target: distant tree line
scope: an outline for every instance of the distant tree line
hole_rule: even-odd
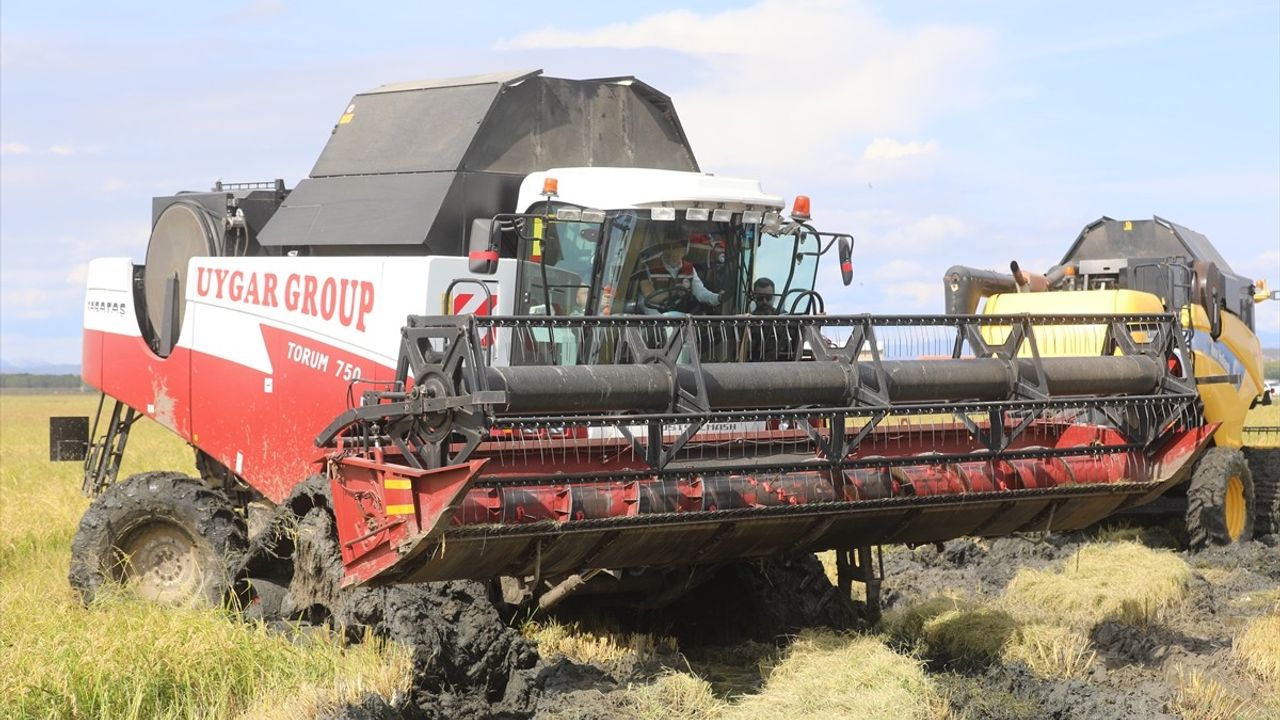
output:
[[[1268,360],[1264,361],[1264,377],[1273,380],[1280,380],[1280,359]]]
[[[0,375],[0,389],[81,389],[82,381],[79,375],[64,374],[59,375],[22,373],[6,373]]]

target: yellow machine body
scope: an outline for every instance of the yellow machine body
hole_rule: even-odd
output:
[[[1199,304],[1182,308],[1182,325],[1194,329],[1191,344],[1198,390],[1203,403],[1206,420],[1222,424],[1213,438],[1218,446],[1238,448],[1243,445],[1242,429],[1246,415],[1263,388],[1263,361],[1260,342],[1255,334],[1231,312],[1222,311],[1222,331],[1216,340],[1211,335],[1207,313]],[[987,298],[982,310],[983,314],[1141,314],[1166,312],[1163,301],[1153,294],[1129,289],[1033,292],[996,294]],[[1105,334],[1104,327],[1076,326],[1034,327],[1040,354],[1044,356],[1099,355]],[[988,342],[999,342],[1007,331],[993,327],[986,331]]]

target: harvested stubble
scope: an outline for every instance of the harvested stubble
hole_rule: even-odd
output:
[[[797,637],[782,660],[772,669],[760,694],[743,697],[727,709],[722,717],[732,720],[824,719],[835,717],[878,719],[932,719],[949,717],[949,707],[918,661],[894,652],[878,639],[872,637],[807,631]]]
[[[1265,683],[1269,684],[1275,694],[1280,695],[1280,614],[1273,614],[1253,621],[1236,637],[1233,648],[1235,655],[1250,672]]]
[[[1248,699],[1240,696],[1219,682],[1208,678],[1197,671],[1193,670],[1189,672],[1180,672],[1176,688],[1167,706],[1167,710],[1185,720],[1262,720],[1256,713],[1256,706]]]
[[[1052,618],[1058,624],[1087,629],[1105,620],[1115,620],[1127,624],[1142,625],[1159,620],[1167,610],[1176,606],[1186,597],[1193,573],[1187,563],[1172,552],[1151,549],[1134,542],[1086,545],[1056,569],[1042,570],[1024,569],[1019,571],[1005,590],[1004,603],[1011,611],[1029,618]]]
[[[617,665],[623,663],[645,663],[661,652],[674,653],[679,649],[676,639],[671,637],[658,637],[651,634],[599,632],[584,629],[577,623],[565,624],[553,619],[540,622],[529,621],[521,627],[522,635],[536,643],[539,654],[546,659],[565,657],[575,662],[602,665]]]
[[[1093,626],[1108,619],[1137,625],[1152,622],[1185,599],[1192,571],[1183,560],[1170,552],[1154,550],[1130,542],[1090,544],[1056,568],[1041,570],[1021,569],[999,599],[989,604],[947,596],[937,597],[889,615],[884,626],[896,644],[912,648],[933,663],[950,667],[975,668],[998,660],[1022,662],[1038,677],[1074,678],[1086,674],[1096,657],[1087,634]]]
[[[1092,650],[1089,638],[1081,630],[1044,623],[1028,623],[1020,627],[1004,653],[1004,659],[1024,663],[1036,676],[1048,678],[1075,678],[1083,676],[1089,669],[1097,653]]]

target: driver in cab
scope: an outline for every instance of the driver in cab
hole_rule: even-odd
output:
[[[664,312],[687,312],[690,297],[700,303],[719,307],[721,295],[707,289],[691,263],[685,259],[688,239],[668,237],[659,254],[647,263],[639,283],[643,309],[646,314],[660,314]]]

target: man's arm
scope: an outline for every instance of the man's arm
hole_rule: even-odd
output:
[[[720,294],[708,290],[695,270],[692,274],[691,288],[695,299],[704,304],[711,305],[719,305],[721,301]]]

